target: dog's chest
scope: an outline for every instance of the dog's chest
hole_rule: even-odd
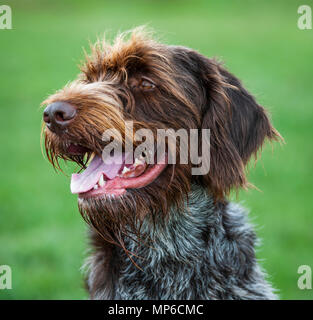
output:
[[[91,272],[90,283],[95,294],[93,298],[134,299],[269,299],[275,298],[272,287],[265,281],[265,277],[258,265],[255,258],[254,246],[256,238],[252,228],[246,221],[245,211],[239,206],[231,203],[226,205],[214,205],[212,199],[205,194],[201,189],[196,189],[191,194],[188,204],[188,212],[171,212],[171,218],[165,227],[157,227],[151,235],[152,242],[147,245],[139,245],[134,240],[129,240],[125,243],[133,262],[122,249],[116,249],[114,254],[116,258],[111,266],[111,270],[115,269],[114,278],[109,270],[108,275],[111,280],[107,280],[103,287],[97,281],[101,276]],[[150,225],[145,225],[147,232]],[[94,266],[94,270],[101,271]]]
[[[115,285],[115,299],[193,299],[202,297],[205,290],[204,286],[207,286],[210,281],[210,277],[206,276],[205,282],[202,277],[204,272],[208,275],[209,271],[205,271],[206,266],[205,257],[208,250],[210,234],[213,230],[212,226],[218,224],[219,216],[214,214],[213,205],[211,199],[195,192],[194,197],[190,199],[189,208],[189,212],[171,212],[171,218],[167,225],[162,227],[157,228],[151,236],[152,240],[149,245],[139,245],[134,241],[129,240],[126,245],[128,250],[136,254],[136,256],[132,256],[133,263],[121,249],[122,263],[119,277]],[[145,230],[149,230],[148,224]]]

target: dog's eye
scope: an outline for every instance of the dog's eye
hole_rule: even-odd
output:
[[[150,81],[146,79],[142,79],[142,81],[140,83],[140,88],[145,91],[150,91],[154,89],[155,88],[155,84]]]

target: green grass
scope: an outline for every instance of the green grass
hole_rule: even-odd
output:
[[[263,156],[255,168],[251,167],[250,179],[262,192],[254,190],[239,193],[238,200],[251,210],[251,218],[256,225],[258,234],[264,241],[257,254],[271,276],[271,280],[283,299],[313,299],[313,290],[300,291],[297,287],[297,267],[305,263],[313,268],[312,193],[313,149],[311,145],[313,112],[313,87],[312,83],[313,67],[313,30],[300,31],[297,27],[297,8],[303,1],[102,1],[6,1],[13,11],[13,30],[0,30],[0,144],[1,169],[0,204],[0,264],[11,265],[13,274],[13,290],[0,290],[0,299],[81,299],[87,296],[83,289],[80,268],[86,253],[85,226],[77,210],[76,197],[71,195],[69,189],[69,177],[57,175],[41,154],[40,143],[41,111],[38,106],[43,99],[77,75],[77,64],[82,58],[82,47],[88,47],[88,40],[93,41],[107,29],[111,34],[143,24],[149,24],[165,42],[193,47],[208,56],[216,56],[225,61],[227,67],[243,81],[248,89],[255,94],[258,100],[271,111],[274,124],[287,141],[283,147],[276,144],[272,153],[270,145],[264,148]],[[307,4],[313,5],[312,0],[306,0]]]

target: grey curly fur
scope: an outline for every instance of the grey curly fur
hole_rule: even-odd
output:
[[[140,257],[134,260],[140,268],[136,267],[123,250],[118,248],[114,248],[114,265],[115,275],[109,273],[105,275],[104,265],[106,258],[101,250],[96,251],[87,261],[89,269],[88,286],[94,289],[93,299],[255,299],[277,299],[272,287],[265,279],[265,274],[256,261],[254,247],[256,243],[256,237],[251,225],[247,222],[245,209],[234,203],[216,204],[203,188],[194,185],[183,213],[171,209],[168,223],[157,223],[154,232],[149,222],[145,222],[143,227],[145,231],[149,231],[153,246],[141,245],[128,238],[126,248]],[[107,279],[100,286],[99,279]]]

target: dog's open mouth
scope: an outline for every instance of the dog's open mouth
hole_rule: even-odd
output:
[[[127,189],[140,188],[147,186],[159,176],[166,166],[166,159],[160,163],[148,164],[147,165],[146,158],[142,155],[134,159],[133,155],[123,153],[118,155],[110,156],[110,159],[104,159],[99,155],[94,153],[92,159],[87,166],[87,168],[81,173],[72,174],[71,183],[71,192],[74,194],[78,194],[80,198],[99,197],[103,196],[114,197],[123,195]],[[88,149],[80,145],[70,144],[67,151],[72,154],[78,154],[88,152]]]

